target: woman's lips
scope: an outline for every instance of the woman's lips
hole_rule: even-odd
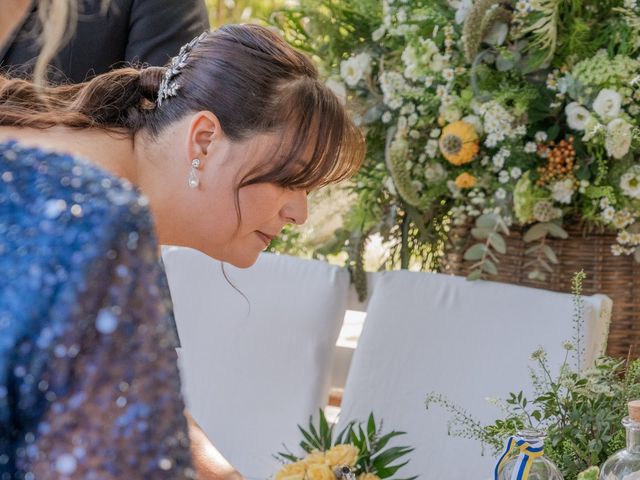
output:
[[[256,231],[256,233],[260,239],[264,242],[266,246],[269,246],[274,237],[275,236],[271,236],[260,231]]]

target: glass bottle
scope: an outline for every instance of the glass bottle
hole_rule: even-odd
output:
[[[640,400],[629,402],[628,406],[629,416],[623,419],[622,423],[626,430],[626,448],[615,453],[603,464],[600,473],[600,480],[640,480]]]
[[[518,447],[514,445],[514,447],[505,459],[498,473],[497,480],[564,480],[556,465],[543,455],[527,459],[532,463],[528,476],[529,477],[519,476],[518,472],[514,472],[515,468],[520,465],[520,459],[523,454]],[[544,433],[537,430],[525,430],[517,432],[514,443],[518,440],[523,440],[531,445],[539,445],[543,448],[545,436]]]

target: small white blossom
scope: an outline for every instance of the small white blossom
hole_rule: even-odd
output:
[[[517,167],[513,167],[510,171],[510,174],[513,179],[517,179],[521,177],[522,173],[522,172],[521,168]]]
[[[505,190],[502,188],[498,188],[495,193],[494,195],[497,200],[504,200],[506,197],[506,190]]]
[[[536,153],[537,151],[537,144],[534,142],[527,142],[524,147],[525,154],[526,153]]]
[[[559,203],[567,204],[571,204],[571,200],[574,190],[574,183],[572,179],[564,179],[566,180],[561,180],[554,183],[551,188],[552,198]]]
[[[621,118],[616,118],[607,125],[607,131],[605,145],[608,155],[616,159],[622,159],[629,151],[632,140],[632,128],[630,124]]]
[[[438,140],[432,139],[428,141],[427,142],[425,148],[425,152],[430,158],[434,158],[437,155],[439,148]]]
[[[545,142],[548,138],[548,136],[546,132],[542,131],[537,131],[534,137],[536,141],[540,143]]]
[[[499,172],[498,181],[503,184],[509,182],[510,178],[509,172],[505,170],[503,170]]]
[[[624,194],[632,198],[639,199],[640,197],[640,169],[636,167],[630,170],[622,175],[620,179],[620,187]]]
[[[602,118],[606,120],[612,119],[616,117],[620,114],[622,102],[622,96],[616,91],[609,89],[602,89],[594,101],[593,106],[594,111]]]
[[[446,172],[443,166],[439,163],[429,163],[425,168],[424,172],[425,180],[429,183],[437,183],[443,180],[446,176]]]
[[[365,74],[369,72],[371,64],[371,56],[365,52],[363,52],[341,62],[340,71],[342,77],[349,86],[353,87],[357,85],[364,76]]]
[[[387,111],[385,112],[384,112],[381,118],[382,122],[384,123],[388,123],[392,120],[392,116],[391,112]]]
[[[583,106],[576,102],[570,102],[565,108],[565,113],[567,118],[567,122],[569,127],[574,130],[580,131],[584,131],[586,126],[587,121],[591,116],[589,111]]]

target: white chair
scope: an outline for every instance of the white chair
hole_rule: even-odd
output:
[[[490,477],[494,461],[488,449],[484,457],[478,442],[447,436],[449,413],[439,407],[425,408],[425,399],[430,391],[441,393],[486,423],[500,417],[500,411],[485,401],[486,397],[505,397],[509,391],[527,390],[531,353],[540,346],[546,347],[550,364],[558,368],[565,356],[561,342],[573,339],[573,301],[572,295],[490,282],[468,282],[463,278],[437,274],[402,272],[386,272],[378,275],[367,309],[367,316],[349,373],[343,399],[338,428],[353,420],[365,420],[372,410],[387,428],[408,432],[397,440],[399,444],[415,447],[409,464],[397,473],[402,478],[418,474],[422,480],[474,479]],[[605,351],[611,303],[607,296],[584,297],[584,335],[586,353],[584,363]]]
[[[272,457],[285,444],[292,449],[296,448],[301,438],[296,424],[306,424],[310,415],[327,404],[330,371],[336,340],[344,317],[349,286],[348,271],[325,263],[263,253],[252,268],[244,270],[225,265],[227,277],[242,294],[225,280],[221,263],[191,249],[170,247],[165,249],[163,255],[174,304],[178,330],[182,346],[180,353],[186,402],[191,413],[224,456],[249,479],[263,480],[276,472],[280,464]]]

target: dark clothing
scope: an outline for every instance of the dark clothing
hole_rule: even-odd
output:
[[[90,77],[130,63],[162,66],[173,56],[177,54],[181,46],[209,28],[206,8],[203,0],[112,0],[106,15],[101,14],[102,0],[80,0],[79,19],[75,35],[52,62],[53,72],[51,80],[59,81],[67,78],[73,82],[81,82]],[[27,76],[32,69],[39,51],[36,42],[35,28],[37,17],[35,2],[33,8],[5,45],[0,46],[0,69],[9,71],[12,75]]]

